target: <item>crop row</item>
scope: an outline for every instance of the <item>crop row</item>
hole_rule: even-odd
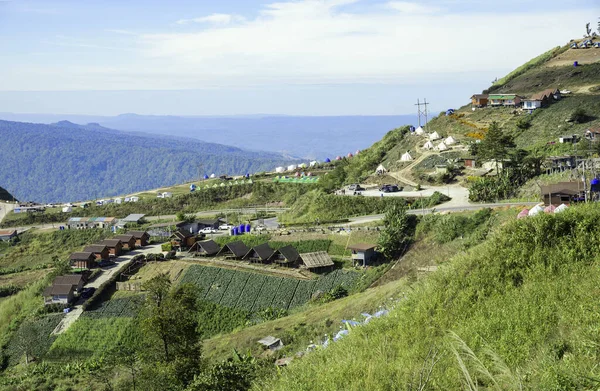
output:
[[[143,297],[142,295],[135,295],[137,296],[126,297],[108,300],[102,303],[97,307],[91,310],[85,311],[82,316],[91,318],[114,317],[132,317],[136,315],[142,305]]]
[[[316,291],[327,292],[339,285],[349,288],[360,274],[352,271],[337,270],[312,281],[303,281],[290,278],[268,276],[248,272],[196,265],[192,265],[183,277],[182,282],[192,282],[202,290],[202,296],[205,300],[233,308],[238,308],[248,311],[255,312],[270,307],[286,310],[300,306],[309,301]]]

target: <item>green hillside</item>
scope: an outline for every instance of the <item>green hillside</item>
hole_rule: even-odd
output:
[[[417,389],[420,375],[431,373],[426,389],[464,389],[466,384],[472,384],[472,389],[532,390],[569,389],[596,389],[600,383],[600,333],[597,306],[600,295],[597,284],[600,277],[600,265],[593,246],[600,238],[600,210],[592,205],[572,208],[563,214],[543,215],[510,223],[484,243],[453,259],[447,266],[420,283],[400,302],[388,317],[351,330],[349,337],[292,363],[291,367],[255,389],[266,390],[348,390]]]

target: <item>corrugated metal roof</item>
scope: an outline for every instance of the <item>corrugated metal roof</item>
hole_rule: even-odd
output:
[[[318,252],[308,253],[304,253],[300,255],[303,262],[308,268],[313,268],[333,266],[334,263],[328,253],[324,251],[320,251]]]
[[[136,222],[142,219],[145,215],[146,214],[131,214],[129,215],[123,219],[122,220],[122,221],[129,222]]]

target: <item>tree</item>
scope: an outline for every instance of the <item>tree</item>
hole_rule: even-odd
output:
[[[515,147],[514,141],[512,136],[504,132],[497,122],[494,121],[490,126],[484,138],[477,148],[476,151],[479,157],[485,160],[492,160],[496,162],[496,168],[498,173],[498,162],[507,158],[510,150]]]
[[[386,228],[381,233],[379,239],[379,251],[388,259],[392,259],[404,251],[412,239],[412,234],[413,228],[410,219],[406,212],[406,208],[404,205],[396,204],[392,204],[387,210],[383,221]]]
[[[586,25],[586,35],[584,37],[586,38],[591,36],[592,29],[591,29],[589,21]]]
[[[147,291],[146,301],[141,313],[141,323],[144,336],[151,345],[159,345],[158,361],[169,364],[165,367],[171,368],[174,376],[184,384],[188,384],[200,369],[201,357],[201,349],[197,315],[198,307],[198,295],[197,288],[190,284],[184,284],[172,289],[168,274],[160,274],[147,282],[144,287]]]
[[[17,348],[25,357],[25,361],[27,365],[31,362],[30,361],[36,358],[37,349],[41,342],[40,341],[43,332],[40,326],[34,321],[28,321],[22,325],[16,338],[16,344]]]

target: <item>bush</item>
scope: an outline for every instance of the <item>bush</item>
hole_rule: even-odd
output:
[[[165,252],[173,250],[172,249],[172,244],[170,243],[165,243],[161,245],[161,250]]]
[[[580,123],[584,123],[588,121],[589,117],[585,110],[583,108],[579,107],[570,115],[569,120],[571,122]]]

